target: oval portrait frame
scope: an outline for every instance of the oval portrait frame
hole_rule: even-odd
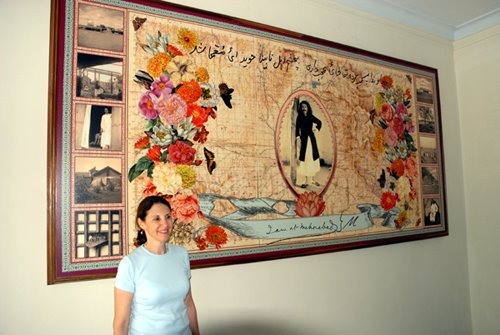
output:
[[[332,121],[324,105],[319,97],[311,91],[305,90],[298,90],[291,94],[287,99],[282,106],[277,120],[275,134],[275,150],[276,158],[280,172],[289,189],[297,197],[302,193],[309,191],[313,191],[323,196],[329,187],[333,178],[336,166],[337,153],[336,138]],[[294,148],[295,134],[295,126],[297,114],[296,108],[296,104],[305,100],[309,102],[313,111],[313,115],[319,119],[322,123],[321,130],[316,134],[319,150],[321,162],[320,167],[320,174],[321,178],[320,185],[314,189],[309,186],[303,188],[297,185],[296,174],[294,171],[296,162],[291,158],[296,156],[296,148]]]

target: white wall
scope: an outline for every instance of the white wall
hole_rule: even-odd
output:
[[[472,316],[475,335],[499,334],[500,330],[500,247],[499,239],[500,233],[500,217],[498,213],[500,184],[500,138],[498,128],[500,124],[500,25],[455,43],[455,62],[460,114],[462,129],[463,155],[467,228]]]
[[[292,30],[438,68],[439,72],[444,130],[450,236],[446,237],[380,247],[258,263],[194,270],[192,282],[203,335],[250,334],[421,335],[471,335],[471,324],[466,239],[466,216],[463,192],[462,149],[453,60],[453,47],[449,42],[335,5],[325,6],[325,0],[264,0],[242,1],[191,0],[175,2]],[[47,83],[49,32],[49,0],[0,0],[1,21],[0,92],[1,187],[0,252],[0,334],[111,334],[113,306],[113,279],[46,286],[46,190]],[[464,141],[476,134],[465,132]],[[466,163],[475,161],[475,157],[466,156]]]

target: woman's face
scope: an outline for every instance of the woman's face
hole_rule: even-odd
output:
[[[170,209],[164,204],[160,203],[157,203],[152,206],[148,212],[144,220],[138,219],[138,223],[141,228],[145,231],[146,235],[148,241],[155,241],[163,243],[166,243],[168,240],[173,227],[173,220]]]
[[[438,212],[438,208],[437,204],[433,203],[432,203],[430,207],[430,213],[435,214]]]

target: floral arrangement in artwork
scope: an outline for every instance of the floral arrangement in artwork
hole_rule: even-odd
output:
[[[197,147],[207,142],[209,132],[205,126],[210,119],[216,119],[217,104],[222,100],[228,108],[232,108],[231,97],[233,89],[222,83],[217,86],[210,81],[210,76],[206,68],[195,66],[189,56],[189,52],[195,48],[198,43],[198,35],[187,29],[180,29],[177,35],[178,47],[171,43],[168,35],[164,35],[160,32],[155,36],[147,34],[146,44],[141,45],[142,49],[150,55],[146,70],[140,70],[135,75],[134,81],[143,86],[145,90],[139,99],[138,110],[145,121],[144,133],[135,143],[134,148],[143,154],[129,170],[127,179],[131,182],[140,176],[144,176],[143,196],[154,195],[164,195],[171,205],[173,217],[177,220],[171,238],[172,243],[186,244],[193,240],[197,243],[199,249],[205,249],[212,245],[218,249],[227,242],[227,235],[223,227],[207,225],[196,230],[193,223],[196,217],[202,217],[198,197],[192,190],[197,180],[197,169],[205,160],[208,171],[211,175],[216,166],[214,153],[204,146],[202,158]]]
[[[381,206],[386,212],[396,207],[400,210],[395,222],[396,228],[402,228],[411,223],[409,218],[408,211],[414,208],[417,194],[416,190],[417,164],[416,153],[417,149],[415,145],[413,135],[415,128],[410,111],[412,95],[409,88],[405,89],[393,85],[393,78],[389,76],[382,76],[380,80],[381,90],[375,95],[375,107],[371,112],[371,119],[376,128],[372,146],[375,151],[383,155],[387,164],[380,174],[378,181],[382,191],[380,201]]]
[[[305,192],[299,195],[296,202],[295,207],[296,205],[295,212],[299,217],[307,217],[320,216],[325,209],[325,203],[322,196],[316,192],[312,191],[310,192]]]

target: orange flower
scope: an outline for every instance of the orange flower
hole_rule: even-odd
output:
[[[138,149],[142,149],[148,146],[149,144],[149,138],[148,136],[144,136],[136,141],[134,145],[134,148]]]
[[[192,80],[188,82],[183,82],[181,86],[177,89],[177,93],[188,103],[193,103],[197,101],[201,96],[202,95],[202,91],[200,85],[194,80]]]
[[[188,50],[192,50],[197,46],[198,42],[198,38],[196,34],[188,29],[184,28],[183,28],[181,29],[180,29],[177,36],[178,38],[178,42],[182,45],[184,49]]]
[[[149,60],[147,68],[148,73],[153,77],[159,77],[163,72],[163,71],[171,60],[171,58],[168,54],[164,53],[158,53]]]
[[[208,243],[207,245],[206,239],[200,236],[198,236],[194,239],[199,250],[204,250],[208,248]]]
[[[404,175],[405,169],[405,163],[399,158],[395,160],[394,160],[391,165],[391,170],[395,172],[398,178]]]
[[[208,82],[209,78],[209,74],[206,68],[202,67],[200,67],[195,71],[195,75],[200,82]]]
[[[220,249],[222,245],[227,243],[227,234],[224,229],[218,226],[212,226],[214,225],[207,227],[207,229],[205,233],[207,241],[212,244],[217,248],[215,249]]]
[[[156,187],[153,183],[153,179],[149,177],[146,177],[145,182],[145,187],[143,191],[143,196],[146,197],[159,194],[158,193]]]
[[[296,205],[295,213],[301,217],[305,217],[320,216],[325,208],[325,203],[321,195],[315,192],[311,191],[312,192],[307,192],[300,194],[297,200]]]
[[[404,212],[400,212],[397,219],[395,220],[395,224],[396,228],[402,228],[405,224],[407,222],[408,216],[406,211],[402,211]]]
[[[383,88],[386,89],[391,88],[393,84],[393,80],[392,77],[388,76],[383,76],[380,80],[380,82]]]
[[[378,128],[374,137],[372,146],[374,150],[378,152],[383,153],[385,149],[384,146],[385,141],[384,140],[384,131],[382,128]]]
[[[188,104],[188,106],[187,117],[192,116],[192,123],[197,127],[202,127],[204,123],[208,121],[208,111],[204,108],[196,104]]]
[[[161,147],[157,145],[155,145],[149,149],[146,155],[147,155],[147,157],[151,159],[153,162],[158,163],[161,161],[161,157],[162,153],[161,151]]]

